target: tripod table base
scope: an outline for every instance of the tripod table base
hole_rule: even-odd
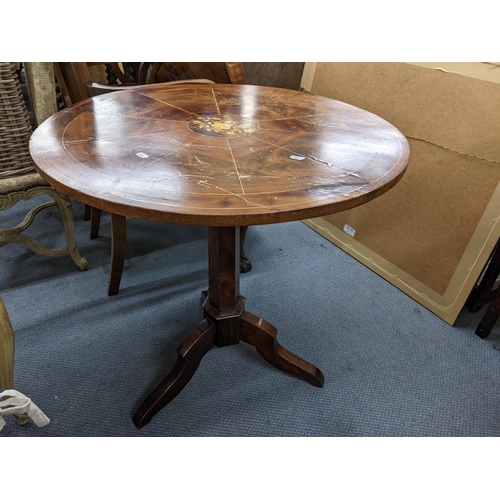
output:
[[[144,401],[134,414],[133,421],[137,428],[141,428],[151,421],[152,417],[157,413],[178,395],[194,375],[204,355],[216,344],[218,324],[226,322],[230,319],[214,320],[207,315],[207,319],[195,329],[191,333],[180,345],[177,350],[178,358],[172,370]],[[232,317],[232,323],[239,332],[240,340],[254,346],[259,354],[272,365],[285,372],[300,378],[317,387],[323,387],[324,381],[323,375],[318,368],[282,347],[276,339],[277,330],[274,326],[261,318],[251,313],[243,311],[237,318]]]

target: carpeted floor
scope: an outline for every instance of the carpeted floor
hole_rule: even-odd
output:
[[[201,436],[500,436],[500,324],[485,341],[473,333],[484,311],[472,314],[464,310],[453,328],[300,222],[254,227],[248,231],[246,250],[255,268],[241,277],[241,292],[246,298],[246,309],[272,322],[278,329],[278,340],[285,347],[319,367],[325,375],[325,388],[315,388],[268,365],[250,345],[242,344],[209,351],[186,389],[141,430],[135,428],[130,417],[144,397],[168,372],[176,360],[176,347],[201,320],[200,293],[207,285],[207,228],[167,225],[127,219],[128,247],[120,294],[107,297],[110,245],[109,217],[104,215],[98,240],[89,240],[89,223],[83,221],[83,205],[73,202],[80,252],[89,260],[89,270],[80,272],[69,257],[41,257],[21,245],[8,245],[0,249],[0,294],[8,310],[15,333],[15,388],[27,395],[52,419],[48,426],[38,429],[32,422],[20,428],[10,416],[0,436]],[[55,208],[38,215],[30,233],[43,236],[41,243],[62,245],[62,222]],[[0,215],[0,227],[20,222],[27,205],[23,203]]]

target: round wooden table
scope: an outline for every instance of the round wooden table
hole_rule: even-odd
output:
[[[292,90],[244,85],[195,84],[165,85],[160,84],[98,96],[55,114],[36,129],[30,141],[30,150],[39,173],[62,193],[122,218],[126,216],[169,223],[208,226],[209,266],[209,284],[203,306],[205,320],[179,345],[177,362],[169,374],[136,410],[133,420],[138,429],[143,426],[181,391],[194,374],[203,356],[214,346],[222,347],[243,341],[255,346],[260,355],[271,364],[316,386],[323,386],[323,375],[319,369],[286,350],[276,340],[276,329],[265,320],[245,311],[245,298],[239,294],[239,227],[284,222],[322,216],[356,207],[386,192],[402,178],[409,159],[409,144],[395,127],[376,115],[339,101]]]

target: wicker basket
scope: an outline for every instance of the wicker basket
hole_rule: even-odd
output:
[[[15,71],[15,66],[8,62],[0,62],[0,179],[27,174],[35,171],[29,151],[29,139],[32,133],[32,129],[22,93],[18,76]]]

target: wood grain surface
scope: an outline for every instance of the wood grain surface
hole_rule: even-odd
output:
[[[39,173],[61,191],[77,200],[118,215],[171,223],[214,226],[241,226],[282,222],[321,216],[352,208],[384,193],[399,181],[404,173],[409,157],[409,146],[403,135],[388,122],[371,113],[338,101],[293,90],[249,85],[201,84],[166,86],[160,84],[138,90],[127,90],[91,98],[54,115],[37,128],[30,141],[30,151]]]

